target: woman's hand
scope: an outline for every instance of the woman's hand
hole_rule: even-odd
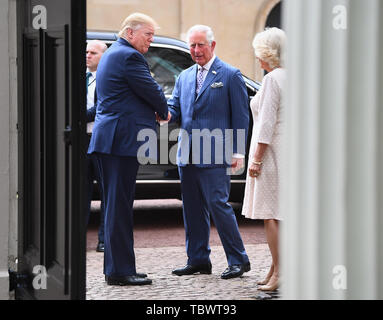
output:
[[[248,170],[249,170],[249,173],[250,177],[255,178],[257,178],[261,173],[261,169],[262,165],[261,163],[257,163],[251,162],[251,163]]]
[[[264,155],[268,146],[268,144],[260,143],[258,143],[254,155],[249,156],[249,162],[251,159],[251,163],[250,163],[248,168],[250,177],[255,178],[256,178],[261,174],[262,164],[262,160],[264,157]]]

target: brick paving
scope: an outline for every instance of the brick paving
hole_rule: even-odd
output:
[[[87,262],[86,300],[242,300],[279,299],[279,292],[267,293],[257,290],[257,282],[261,280],[266,276],[271,262],[271,258],[262,226],[249,220],[239,222],[240,230],[251,265],[251,270],[239,278],[224,280],[219,277],[227,266],[227,262],[224,251],[214,226],[212,228],[210,238],[211,253],[210,257],[213,267],[211,275],[176,276],[171,274],[172,269],[185,265],[187,258],[184,243],[184,231],[179,212],[171,213],[166,217],[154,212],[146,213],[142,211],[139,214],[140,219],[135,220],[135,249],[137,272],[145,272],[153,281],[152,285],[140,286],[108,286],[104,280],[103,267],[103,253],[99,253],[94,250],[97,243],[97,229],[88,230]]]
[[[212,246],[211,258],[213,269],[211,275],[176,276],[171,274],[172,269],[183,265],[186,260],[186,255],[183,247],[141,248],[135,248],[137,268],[138,272],[145,272],[153,281],[153,285],[141,286],[108,286],[104,280],[103,269],[103,254],[92,250],[87,252],[87,279],[86,300],[192,300],[252,300],[273,298],[274,296],[258,291],[256,283],[264,278],[268,270],[271,259],[268,249],[267,244],[259,244],[255,245],[247,245],[246,249],[251,262],[252,268],[250,272],[246,273],[240,278],[225,280],[221,279],[220,275],[227,266],[224,252],[222,246]]]

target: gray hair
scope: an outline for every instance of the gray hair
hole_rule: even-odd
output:
[[[252,43],[256,57],[268,63],[271,68],[284,65],[284,61],[283,57],[286,40],[286,36],[284,31],[278,28],[274,27],[273,28],[269,28],[262,32],[256,34]]]
[[[188,30],[187,35],[187,41],[189,44],[190,37],[193,33],[198,32],[203,32],[206,34],[206,38],[210,46],[214,39],[214,34],[212,30],[209,26],[203,25],[194,25]]]

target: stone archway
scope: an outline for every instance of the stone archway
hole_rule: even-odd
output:
[[[265,27],[267,19],[272,10],[276,7],[277,4],[281,2],[281,0],[264,0],[262,4],[261,3],[260,8],[257,15],[256,16],[253,32],[254,35],[259,32],[263,31]],[[263,76],[263,72],[262,70],[255,61],[255,59],[254,58],[253,67],[255,76],[255,80],[260,81],[262,80]]]

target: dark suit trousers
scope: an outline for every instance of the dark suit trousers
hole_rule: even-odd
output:
[[[105,216],[105,229],[104,242],[105,246],[104,257],[104,274],[110,276],[126,276],[136,274],[133,231],[133,204],[135,192],[136,177],[139,165],[136,157],[124,157],[98,153],[92,154],[97,161],[104,198]]]
[[[226,254],[228,265],[243,264],[249,262],[239,231],[235,214],[230,204],[227,203],[230,192],[230,177],[226,173],[226,168],[199,168],[194,165],[188,165],[184,167],[179,167],[179,171],[181,182],[184,221],[186,236],[186,249],[188,257],[188,264],[195,265],[209,262],[210,249],[209,245],[210,225],[210,215],[216,227]]]
[[[100,220],[98,232],[98,238],[99,242],[104,242],[104,205],[102,193],[102,189],[100,185],[100,179],[98,171],[96,162],[91,156],[87,154],[86,162],[87,170],[87,187],[88,191],[87,208],[87,218],[86,222],[88,226],[90,216],[91,208],[91,204],[93,192],[94,185],[93,181],[95,180],[98,181],[101,200],[100,216]],[[88,136],[88,144],[89,146],[90,137]]]
[[[104,203],[102,193],[102,189],[100,185],[97,167],[95,160],[88,154],[86,159],[87,165],[88,194],[87,211],[87,225],[89,221],[91,209],[91,203],[93,192],[94,185],[93,181],[95,180],[99,183],[99,187],[101,200],[100,215],[100,219],[98,231],[98,242],[104,242]]]

